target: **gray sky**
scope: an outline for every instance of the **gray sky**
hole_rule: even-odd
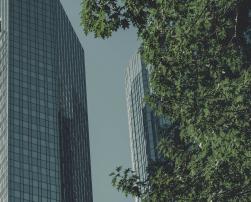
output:
[[[93,37],[84,35],[80,27],[80,6],[81,0],[61,0],[71,22],[85,50],[87,86],[89,124],[92,167],[92,175],[94,202],[132,202],[132,198],[125,198],[122,194],[117,192],[111,185],[111,179],[108,175],[113,171],[115,167],[121,165],[126,168],[131,166],[129,146],[128,123],[127,118],[125,94],[124,80],[125,74],[125,69],[132,55],[135,54],[139,45],[135,30],[123,31],[116,32],[109,40],[94,39]]]

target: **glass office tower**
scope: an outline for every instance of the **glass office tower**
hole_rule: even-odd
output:
[[[149,80],[149,76],[150,68],[146,66],[141,58],[140,54],[136,54],[131,60],[127,68],[126,73],[126,95],[128,115],[129,129],[130,140],[131,156],[133,170],[137,173],[141,180],[145,180],[147,176],[146,175],[146,170],[148,165],[150,161],[158,159],[158,154],[156,149],[159,139],[158,134],[158,130],[166,124],[163,120],[156,117],[152,109],[148,106],[144,100],[144,97],[150,93]],[[140,201],[140,200],[136,198],[136,201]]]
[[[78,202],[92,202],[92,191],[87,110],[84,52],[80,43],[65,13],[59,0],[0,0],[0,19],[1,23],[0,42],[0,202]]]

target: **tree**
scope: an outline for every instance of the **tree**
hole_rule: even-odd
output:
[[[107,38],[120,28],[127,29],[131,25],[137,28],[139,38],[142,44],[140,51],[145,61],[154,67],[151,77],[151,87],[153,91],[148,100],[152,107],[160,114],[169,118],[176,125],[173,138],[166,138],[160,145],[160,150],[165,159],[165,163],[154,162],[149,168],[149,175],[146,182],[140,182],[133,172],[127,170],[126,175],[120,174],[121,170],[114,173],[114,186],[123,191],[153,201],[251,201],[251,195],[251,105],[251,68],[250,64],[251,42],[249,10],[251,6],[250,0],[148,0],[125,0],[121,2],[110,0],[84,0],[82,6],[82,23],[85,33],[94,32],[96,37]]]

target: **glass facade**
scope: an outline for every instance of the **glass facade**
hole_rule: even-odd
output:
[[[156,148],[158,143],[158,129],[160,126],[160,119],[156,117],[154,113],[150,107],[144,102],[144,97],[150,93],[149,82],[149,76],[150,68],[145,65],[141,58],[140,54],[136,54],[131,60],[127,68],[126,75],[126,95],[128,115],[129,128],[130,140],[131,155],[133,169],[142,180],[146,180],[146,169],[148,165],[150,160],[156,160],[158,156]],[[136,201],[140,201],[138,198]]]
[[[0,0],[1,37],[0,48],[1,57],[0,68],[0,121],[0,202],[13,201],[26,202],[30,201],[39,202],[67,202],[71,201],[82,202],[92,202],[92,193],[90,159],[88,126],[85,77],[84,52],[80,43],[69,21],[59,0]]]
[[[9,160],[8,153],[8,84],[7,86],[8,78],[8,23],[8,0],[0,0],[0,22],[1,26],[0,39],[0,202],[4,202],[8,200],[8,158]]]
[[[89,139],[88,126],[87,107],[86,88],[85,73],[84,52],[72,27],[63,9],[61,3],[57,7],[58,18],[57,31],[58,29],[57,44],[58,46],[57,51],[58,63],[59,70],[58,68],[59,81],[58,86],[59,114],[58,114],[60,125],[59,129],[61,150],[60,156],[61,160],[61,169],[62,197],[62,201],[68,202],[70,201],[91,202],[92,200],[90,157]]]

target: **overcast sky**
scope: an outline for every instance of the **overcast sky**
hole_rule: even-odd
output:
[[[111,185],[111,179],[108,175],[113,171],[115,167],[121,165],[126,168],[131,166],[127,117],[124,80],[125,74],[125,69],[132,55],[135,54],[139,45],[135,30],[123,31],[116,33],[108,40],[95,39],[91,36],[85,36],[80,27],[80,6],[81,0],[61,0],[71,22],[85,50],[87,87],[88,109],[89,123],[92,169],[92,175],[94,202],[132,202],[132,198],[125,198],[122,194],[117,192]]]

